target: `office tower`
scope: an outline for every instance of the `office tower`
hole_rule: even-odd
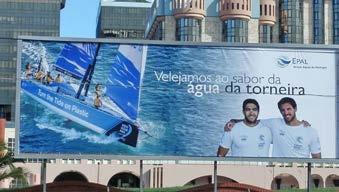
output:
[[[17,0],[1,0],[0,3],[0,93],[0,114],[5,117],[7,121],[14,122],[15,115],[15,95],[17,59],[17,39],[19,35],[42,36],[59,36],[60,28],[60,10],[65,6],[65,0],[37,0],[33,1],[31,0],[27,1]]]
[[[151,3],[144,1],[125,1],[105,0],[100,1],[100,9],[97,30],[97,37],[104,38],[119,38],[140,39],[144,39],[145,27],[147,17],[150,9]]]

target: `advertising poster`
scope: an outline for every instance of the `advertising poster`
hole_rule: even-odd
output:
[[[20,98],[18,102],[20,109],[18,133],[18,154],[64,154],[150,156],[196,157],[217,157],[218,148],[222,146],[228,150],[226,156],[240,157],[336,158],[336,126],[335,71],[336,55],[335,51],[318,49],[241,47],[230,47],[199,45],[161,45],[49,41],[23,40],[21,50]],[[249,98],[257,101],[260,107],[256,115],[260,121],[254,124],[265,128],[255,129],[244,122],[243,102]],[[284,108],[286,118],[296,119],[297,125],[289,125],[282,112],[277,103],[284,97],[292,98],[298,106],[292,109]],[[225,132],[224,125],[232,119],[239,120],[231,129]]]

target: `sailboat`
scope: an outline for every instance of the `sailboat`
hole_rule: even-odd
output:
[[[26,79],[24,74],[21,79],[21,90],[36,101],[64,117],[80,124],[98,133],[116,137],[121,142],[136,148],[139,131],[137,120],[137,115],[139,103],[140,87],[144,69],[147,47],[140,45],[120,45],[109,74],[107,78],[105,98],[102,107],[97,107],[93,105],[93,100],[89,95],[89,88],[91,84],[96,64],[96,60],[100,47],[100,43],[67,43],[64,46],[54,66],[54,70],[70,79],[78,81],[78,86],[74,86],[68,82],[55,82],[49,83],[43,82],[33,79]]]

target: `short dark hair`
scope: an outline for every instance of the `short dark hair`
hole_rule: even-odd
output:
[[[25,66],[25,69],[28,69],[30,67],[30,63],[28,61]]]
[[[102,85],[98,83],[98,84],[95,85],[95,89],[96,89],[100,86]]]
[[[245,110],[246,105],[250,103],[256,105],[256,106],[259,112],[260,106],[259,108],[259,103],[254,99],[247,99],[243,101],[243,106],[242,107],[244,112]]]
[[[280,111],[282,105],[286,103],[292,104],[290,105],[295,109],[296,109],[297,105],[294,99],[289,97],[286,97],[282,98],[278,103],[278,107]]]

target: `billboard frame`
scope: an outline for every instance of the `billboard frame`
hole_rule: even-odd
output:
[[[280,44],[274,43],[270,44],[248,43],[233,43],[211,42],[188,42],[170,41],[146,40],[116,39],[90,38],[78,38],[56,37],[32,36],[19,36],[17,42],[17,58],[16,97],[15,104],[16,102],[15,127],[15,150],[14,154],[15,158],[23,158],[60,159],[64,158],[77,159],[118,159],[141,160],[186,160],[209,161],[238,161],[261,162],[310,163],[339,163],[339,158],[324,158],[320,159],[304,158],[297,158],[255,157],[226,157],[208,156],[204,157],[192,156],[154,156],[156,155],[148,156],[113,155],[105,154],[74,154],[60,153],[56,154],[46,153],[20,153],[19,150],[20,115],[20,99],[21,67],[22,42],[26,40],[53,42],[83,42],[104,43],[154,45],[183,46],[194,46],[217,47],[247,49],[245,48],[282,49],[288,49],[317,50],[332,51],[337,55],[339,55],[339,45],[317,45],[313,44],[309,45],[301,44]],[[337,114],[338,116],[338,106],[337,89],[338,85],[336,83],[335,88],[335,128],[336,138],[337,136],[338,122]],[[339,57],[336,57],[335,72],[335,80],[337,83],[337,70],[339,63]],[[336,154],[338,154],[338,148],[336,144],[335,149]],[[339,141],[337,137],[335,141]]]

